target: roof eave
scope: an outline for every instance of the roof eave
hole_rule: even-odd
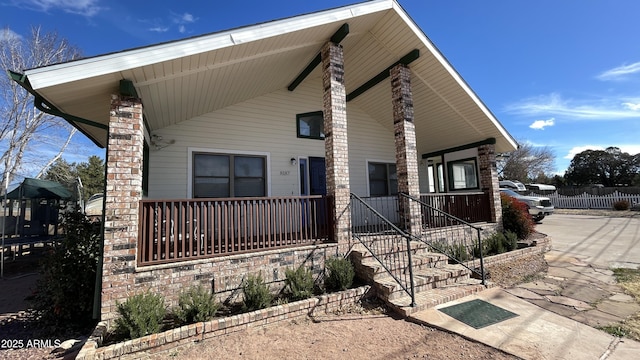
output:
[[[346,21],[351,18],[394,8],[396,3],[392,0],[375,0],[329,10],[287,18],[266,23],[249,26],[167,43],[140,48],[58,64],[26,70],[25,73],[30,79],[33,89],[39,89],[107,74],[128,70],[134,68],[171,60],[187,56],[268,38],[281,34],[310,28],[330,22],[339,21]],[[81,66],[83,71],[78,70]]]

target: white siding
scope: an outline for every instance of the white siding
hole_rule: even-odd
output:
[[[270,165],[268,183],[271,196],[299,195],[298,167],[291,165],[290,159],[309,156],[324,157],[324,142],[320,140],[296,138],[296,114],[322,110],[322,87],[319,80],[308,79],[292,93],[285,89],[252,99],[154,132],[166,141],[175,140],[175,143],[159,150],[150,150],[149,198],[190,198],[188,191],[188,181],[189,148],[216,149],[230,151],[267,153]],[[392,119],[384,126],[371,118],[352,104],[348,104],[348,125],[351,191],[363,196],[367,194],[367,183],[368,179],[366,163],[368,159],[395,161]]]

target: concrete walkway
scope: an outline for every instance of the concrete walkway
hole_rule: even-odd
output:
[[[640,343],[629,339],[620,339],[595,328],[599,326],[613,325],[640,311],[640,305],[616,284],[611,267],[639,267],[640,256],[640,218],[617,218],[571,215],[555,215],[546,219],[537,229],[551,237],[553,249],[545,257],[550,267],[546,278],[507,289],[493,288],[480,293],[416,313],[411,316],[414,320],[447,330],[489,345],[525,359],[629,359],[640,358]],[[477,330],[442,313],[440,308],[468,301],[473,299],[481,299],[519,315],[515,317]]]

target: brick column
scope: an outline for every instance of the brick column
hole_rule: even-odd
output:
[[[102,275],[101,319],[106,322],[116,317],[116,300],[121,302],[134,293],[134,276],[136,261],[136,252],[138,236],[139,202],[142,197],[142,166],[144,137],[143,130],[142,105],[140,99],[112,95],[110,117],[106,165],[105,218],[104,249]]]
[[[499,228],[502,229],[502,211],[496,163],[495,152],[495,144],[486,144],[478,147],[478,151],[480,175],[480,183],[482,191],[489,194],[490,220],[497,223]]]
[[[342,47],[329,41],[321,50],[323,77],[323,86],[324,92],[323,97],[326,168],[326,187],[329,202],[333,205],[329,220],[332,220],[334,240],[348,246],[350,242],[350,228],[351,224],[349,172],[347,132],[346,95],[344,80],[344,64]],[[341,250],[348,250],[341,246]]]
[[[400,64],[393,67],[390,71],[392,91],[393,114],[396,155],[396,166],[398,181],[398,192],[406,194],[416,198],[420,197],[417,153],[412,93],[411,88],[411,71],[406,65]],[[401,223],[405,229],[415,235],[421,235],[422,221],[420,204],[403,197],[399,197],[399,208]]]

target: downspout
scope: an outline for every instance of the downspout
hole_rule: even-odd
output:
[[[101,295],[102,283],[103,267],[104,245],[105,220],[107,174],[107,166],[109,153],[108,149],[109,145],[107,140],[105,156],[104,169],[103,188],[105,189],[103,193],[102,210],[100,233],[100,245],[96,270],[96,276],[94,290],[93,319],[101,320]]]

